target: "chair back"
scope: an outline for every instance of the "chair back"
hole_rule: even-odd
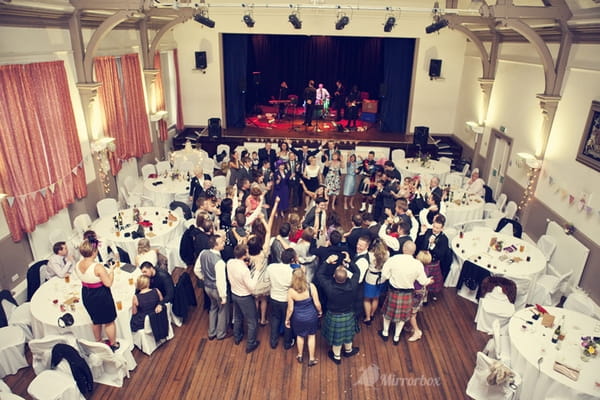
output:
[[[503,231],[504,228],[509,225],[512,225],[512,236],[517,238],[521,238],[522,236],[522,226],[518,221],[511,219],[504,217],[506,218],[501,218],[495,230],[495,232],[499,232]]]
[[[448,157],[440,157],[439,160],[439,162],[447,165],[450,167],[452,166],[452,159]]]
[[[193,218],[193,215],[191,210],[189,206],[186,204],[182,202],[178,201],[174,201],[170,203],[169,208],[172,210],[179,208],[182,210],[184,219],[188,219]]]
[[[512,200],[508,202],[504,211],[506,218],[513,219],[515,216],[518,208],[517,204],[513,201]]]
[[[484,197],[485,203],[496,203],[495,199],[494,198],[492,189],[487,185],[484,185],[484,190],[485,192]]]
[[[461,172],[461,174],[462,174],[464,178],[465,176],[466,178],[468,171],[469,173],[470,165],[469,163],[465,163]]]
[[[0,328],[8,325],[8,321],[12,313],[17,306],[17,302],[16,301],[9,290],[2,290],[0,293]]]
[[[505,205],[507,200],[507,196],[505,193],[501,193],[496,201],[496,205],[498,210],[502,212]]]
[[[403,161],[406,157],[405,150],[403,149],[395,149],[391,151],[391,161],[392,161],[396,164]]]
[[[480,296],[485,297],[487,293],[492,292],[497,287],[501,289],[511,303],[514,304],[516,299],[517,293],[517,287],[514,281],[504,277],[496,276],[488,276],[483,279],[481,283]]]
[[[28,345],[32,354],[32,366],[36,375],[39,375],[41,372],[50,368],[51,354],[55,345],[60,343],[64,344],[68,344],[74,347],[77,347],[77,341],[73,335],[69,334],[62,334],[60,335],[47,335],[39,339],[32,339]]]
[[[35,261],[29,264],[27,274],[27,301],[31,301],[32,297],[37,290],[45,279],[45,271],[48,261],[49,260],[43,260],[39,261]]]
[[[567,298],[563,306],[563,308],[576,311],[592,317],[600,320],[600,306],[591,299],[587,293],[580,289],[576,288]]]
[[[165,172],[167,173],[171,171],[171,165],[169,161],[160,161],[156,163],[156,172],[159,176],[164,174]]]
[[[92,222],[90,215],[86,213],[82,214],[81,214],[74,218],[73,222],[73,226],[76,231],[79,238],[81,238],[84,232],[88,230],[91,226]]]
[[[227,185],[227,180],[226,176],[220,175],[219,176],[215,176],[212,180],[213,186],[217,189],[219,197],[222,198],[225,196],[225,193]]]
[[[549,262],[555,250],[557,245],[555,240],[552,236],[544,234],[538,240],[536,244],[539,249],[543,254],[547,262]]]
[[[521,385],[522,379],[516,371],[510,369],[503,363],[487,356],[483,352],[478,352],[474,372],[467,385],[466,394],[471,398],[475,400],[508,400],[517,398],[519,387]],[[495,371],[502,370],[508,373],[499,375],[495,375]],[[499,381],[494,376],[504,376],[508,379]]]
[[[98,201],[96,205],[99,218],[107,217],[113,215],[117,213],[119,208],[117,200],[113,198],[105,198]]]
[[[145,164],[141,169],[141,175],[143,180],[147,179],[150,175],[158,173],[157,172],[156,167],[152,164]]]

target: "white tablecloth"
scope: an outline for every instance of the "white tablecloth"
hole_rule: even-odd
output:
[[[582,351],[581,336],[600,336],[600,321],[574,311],[551,307],[547,307],[548,311],[556,317],[555,323],[559,323],[561,316],[565,316],[566,333],[565,338],[558,350],[556,345],[550,342],[555,328],[546,328],[541,325],[541,318],[535,321],[531,319],[532,314],[528,308],[518,312],[513,316],[509,324],[509,333],[511,345],[510,357],[511,361],[511,367],[520,373],[523,379],[520,395],[520,399],[534,400],[557,399],[600,399],[600,355],[585,362],[580,358]],[[581,370],[578,381],[574,381],[553,370],[555,360]],[[538,371],[538,359],[543,358]],[[525,320],[533,321],[533,325],[526,324]]]
[[[55,277],[41,285],[32,297],[31,304],[32,326],[34,338],[40,338],[50,334],[62,334],[68,332],[73,333],[76,337],[91,340],[95,340],[92,329],[92,322],[81,300],[81,283],[75,274],[71,274],[69,285],[63,279]],[[117,337],[126,339],[133,344],[130,326],[132,300],[135,290],[135,282],[140,274],[139,269],[135,269],[131,274],[119,268],[115,270],[115,279],[111,289],[115,303],[121,300],[122,310],[117,310]],[[80,300],[71,307],[65,304],[65,312],[71,313],[74,318],[74,323],[71,327],[59,328],[58,319],[63,313],[60,309],[60,305],[70,298],[75,296]]]
[[[444,184],[446,175],[450,172],[450,165],[434,160],[429,160],[425,166],[421,166],[421,163],[419,159],[412,158],[408,158],[403,160],[398,161],[396,166],[402,175],[402,177],[412,177],[418,175],[431,177],[436,176],[440,179],[440,185]],[[428,187],[428,182],[422,183],[424,187]]]
[[[151,199],[156,207],[168,207],[171,202],[177,199],[178,200],[186,202],[189,192],[190,184],[187,178],[185,177],[173,179],[170,177],[161,177],[154,179],[146,179],[144,182],[144,194]]]
[[[188,149],[184,148],[184,149],[177,151],[171,152],[171,162],[173,170],[178,170],[182,168],[182,164],[186,162],[191,162],[194,167],[197,165],[202,164],[202,161],[208,158],[208,154],[205,150]]]
[[[177,217],[177,220],[164,222],[170,211],[166,208],[154,207],[139,207],[141,219],[150,221],[152,224],[152,230],[145,228],[146,237],[150,240],[152,246],[157,247],[167,247],[174,238],[177,244],[183,233],[183,225],[181,219]],[[92,229],[103,239],[127,251],[133,264],[137,251],[137,245],[138,239],[131,238],[131,233],[138,229],[138,225],[133,221],[133,209],[126,209],[118,212],[122,213],[123,224],[129,227],[120,232],[116,232],[114,224],[113,216],[97,219],[92,225]]]
[[[477,229],[464,233],[462,240],[458,234],[452,241],[452,248],[456,259],[451,271],[445,282],[445,286],[456,286],[459,277],[463,262],[467,259],[481,267],[488,270],[494,275],[502,276],[514,280],[517,285],[517,302],[524,305],[538,276],[545,270],[546,260],[540,250],[533,244],[511,236],[494,232],[488,229]],[[503,242],[502,251],[497,251],[489,247],[491,237]],[[517,249],[511,252],[507,248]],[[524,252],[519,251],[523,245]],[[531,261],[526,261],[529,256]]]
[[[482,219],[483,217],[484,206],[485,202],[481,198],[478,197],[474,198],[469,198],[469,200],[463,204],[459,199],[451,202],[445,202],[445,208],[446,226],[451,227],[457,224],[472,220]]]

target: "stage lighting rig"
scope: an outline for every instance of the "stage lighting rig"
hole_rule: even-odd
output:
[[[301,29],[302,27],[302,21],[301,21],[296,13],[291,13],[293,14],[290,14],[288,19],[289,21],[295,29]]]
[[[396,18],[393,16],[388,16],[386,21],[384,25],[384,32],[391,32],[396,22]]]
[[[336,22],[335,27],[336,30],[343,30],[345,27],[350,21],[349,17],[346,15],[344,14],[340,16]]]
[[[425,28],[427,34],[429,34],[438,31],[443,28],[448,26],[449,23],[447,19],[441,18]]]
[[[246,25],[250,28],[254,27],[255,23],[255,21],[250,14],[246,14],[243,16],[243,20]]]
[[[215,21],[210,19],[208,16],[208,11],[205,9],[200,9],[196,15],[194,16],[194,20],[197,22],[210,28],[214,28],[215,26]]]

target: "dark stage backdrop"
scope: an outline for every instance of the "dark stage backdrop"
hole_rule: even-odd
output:
[[[288,83],[290,94],[297,94],[300,99],[309,79],[322,84],[332,93],[337,79],[341,80],[348,90],[355,84],[363,91],[369,93],[369,98],[380,100],[380,118],[382,130],[402,133],[406,131],[415,43],[415,39],[399,39],[282,35],[257,35],[223,34],[227,124],[232,127],[243,127],[246,113],[251,112],[256,104],[265,104],[273,96],[277,96],[280,83],[284,80]]]

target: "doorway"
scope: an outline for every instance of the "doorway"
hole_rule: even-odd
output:
[[[490,161],[489,168],[489,173],[486,181],[488,186],[492,189],[494,198],[497,199],[502,190],[502,189],[510,155],[512,146],[512,139],[503,133],[493,128],[491,132],[490,143],[487,153],[487,157]]]

